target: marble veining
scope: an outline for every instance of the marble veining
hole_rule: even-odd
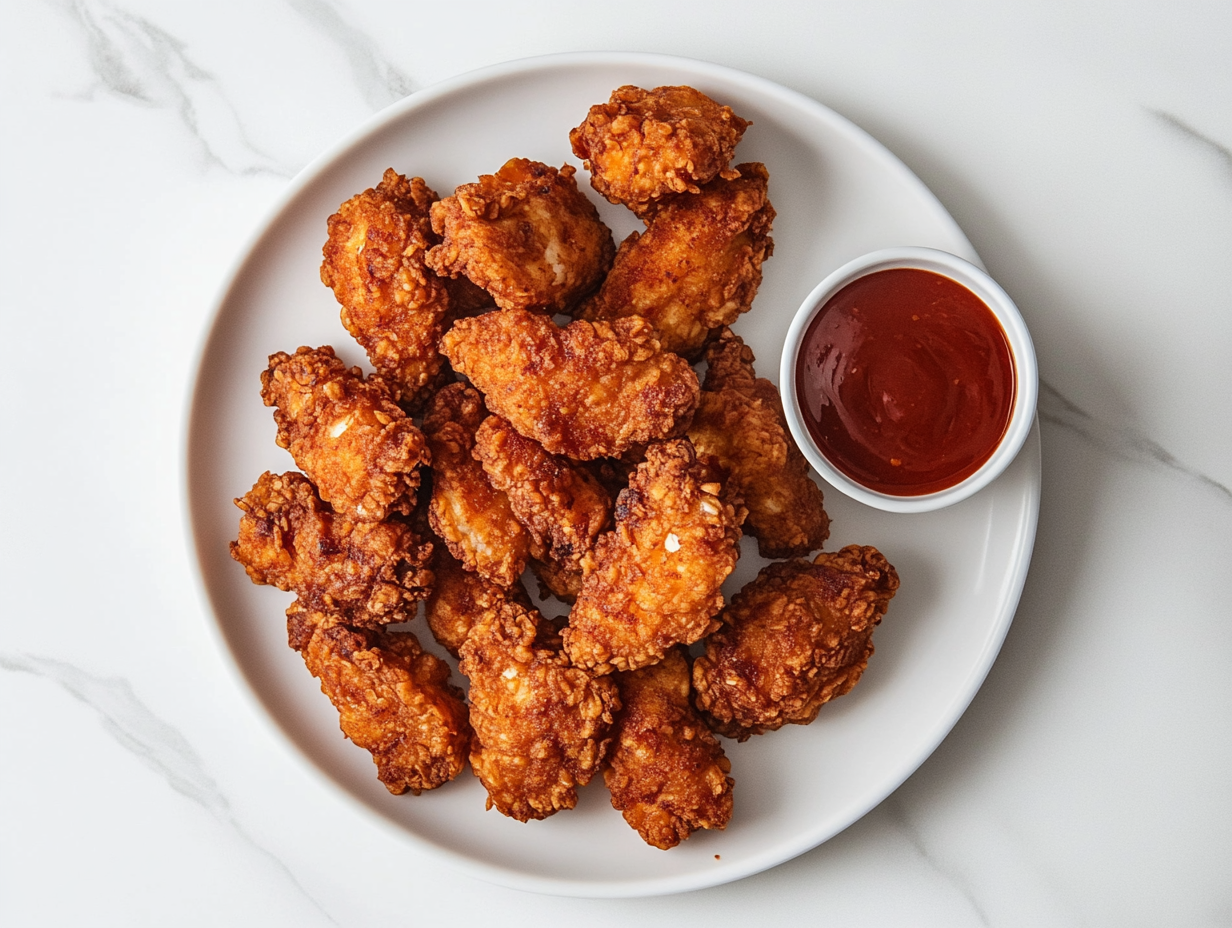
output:
[[[1041,379],[1038,412],[1044,422],[1073,432],[1097,447],[1124,460],[1159,468],[1202,486],[1226,504],[1232,504],[1232,490],[1206,474],[1184,463],[1151,438],[1128,426],[1119,427],[1100,421]]]
[[[206,769],[203,761],[188,741],[177,729],[161,719],[139,699],[128,681],[121,677],[100,677],[66,662],[20,653],[0,652],[0,669],[37,676],[55,683],[99,715],[106,730],[121,746],[136,756],[146,766],[164,779],[173,790],[201,806],[234,832],[245,844],[274,863],[296,889],[332,924],[338,924],[306,890],[282,861],[248,835],[236,819],[228,801]]]
[[[76,26],[85,42],[89,63],[96,79],[94,86],[78,95],[84,99],[94,99],[100,91],[132,104],[172,111],[197,142],[205,162],[239,175],[271,174],[282,177],[293,177],[297,169],[260,150],[248,137],[237,112],[216,77],[189,57],[186,43],[149,20],[100,0],[74,0],[57,4]]]
[[[1225,164],[1227,168],[1232,169],[1232,149],[1207,136],[1173,114],[1162,110],[1154,109],[1147,107],[1147,112],[1188,138],[1199,143],[1218,156]]]
[[[286,0],[291,8],[330,41],[338,45],[344,53],[356,84],[364,98],[374,111],[408,95],[416,89],[410,77],[386,59],[370,36],[346,20],[329,0]]]

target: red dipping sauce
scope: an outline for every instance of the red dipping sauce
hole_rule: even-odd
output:
[[[992,311],[978,296],[952,279],[926,270],[899,268],[875,272],[855,280],[830,298],[806,330],[796,367],[796,389],[806,426],[824,455],[837,470],[874,491],[897,496],[917,496],[948,489],[975,473],[994,452],[1008,427],[1015,397],[1015,372],[1007,337]]]

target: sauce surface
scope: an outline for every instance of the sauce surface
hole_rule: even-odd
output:
[[[947,277],[920,269],[889,269],[860,277],[831,297],[806,330],[796,369],[796,389],[807,427],[824,454],[838,470],[874,491],[900,496],[924,495],[954,486],[979,469],[997,447],[1008,425],[1015,397],[1015,371],[1007,339],[993,312],[973,292]]]

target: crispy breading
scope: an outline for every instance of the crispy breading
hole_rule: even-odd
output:
[[[673,647],[658,664],[615,676],[622,704],[604,778],[611,793],[612,804],[649,845],[666,850],[688,838],[697,829],[724,829],[732,816],[733,804],[731,766],[720,744],[690,704],[690,667],[683,650]]]
[[[824,507],[823,492],[810,476],[809,466],[787,427],[778,391],[769,380],[755,376],[753,354],[740,338],[724,328],[718,339],[705,350],[709,367],[697,411],[687,433],[699,454],[714,455],[730,475],[730,487],[741,496],[749,511],[744,532],[758,538],[760,555],[767,558],[799,557],[821,548],[829,534],[829,519]]]
[[[750,123],[690,86],[660,86],[649,91],[627,84],[612,92],[608,103],[592,106],[582,124],[570,132],[571,147],[591,173],[591,186],[611,202],[626,204],[635,210],[670,193],[697,193],[699,186],[718,176],[734,178],[738,172],[727,168],[736,147]]]
[[[659,333],[663,349],[694,359],[717,328],[732,323],[750,308],[762,280],[762,264],[773,252],[773,241],[769,236],[775,212],[767,197],[768,173],[761,163],[740,164],[740,178],[733,180],[718,178],[705,185],[698,194],[686,194],[665,198],[656,209],[644,233],[633,232],[620,246],[612,268],[598,293],[583,303],[575,315],[591,320],[640,315],[652,324]]]
[[[586,784],[601,768],[611,737],[612,718],[620,705],[616,687],[610,678],[594,678],[589,672],[573,667],[555,642],[554,628],[535,611],[515,603],[505,603],[489,611],[474,624],[461,650],[460,670],[470,679],[470,716],[475,735],[469,761],[489,794],[488,807],[521,821],[540,819],[577,804],[577,788]]]
[[[494,415],[488,417],[476,431],[473,455],[482,465],[491,484],[507,496],[514,513],[538,545],[547,549],[548,558],[566,571],[571,563],[580,572],[581,559],[593,549],[595,540],[611,521],[612,500],[606,491],[585,467],[548,452],[537,442],[520,434],[503,418]]]
[[[524,311],[502,311],[458,321],[442,340],[442,349],[457,371],[467,376],[484,395],[489,409],[553,453],[581,461],[614,456],[639,443],[682,434],[697,404],[700,384],[688,363],[676,355],[662,351],[652,327],[637,316],[599,323],[577,321],[561,329],[549,317]]]
[[[566,649],[575,664],[602,673],[634,669],[657,662],[672,645],[693,643],[716,628],[724,600],[719,588],[736,565],[745,509],[721,498],[722,489],[710,468],[698,461],[692,446],[686,439],[653,444],[617,501],[614,530],[602,535],[586,564],[582,587],[563,635]]]
[[[610,230],[601,222],[596,208],[577,187],[572,165],[556,169],[539,162],[514,157],[494,175],[482,175],[476,183],[459,186],[454,194],[431,206],[432,228],[444,240],[427,254],[427,264],[439,274],[456,277],[462,274],[491,294],[499,308],[537,309],[561,313],[599,284],[610,267],[615,248]]]
[[[321,689],[340,713],[340,727],[347,738],[371,753],[380,779],[392,794],[433,789],[454,778],[464,768],[471,735],[467,709],[459,689],[449,683],[450,669],[444,661],[422,650],[414,634],[378,629],[360,629],[338,623],[338,616],[318,612],[297,601],[287,610],[289,643],[301,654],[310,672],[320,681]]]
[[[424,265],[425,254],[435,242],[428,212],[437,195],[418,177],[408,179],[389,168],[378,185],[348,199],[327,221],[328,237],[322,251],[321,281],[332,289],[341,307],[341,320],[348,331],[363,346],[376,371],[387,379],[395,399],[412,407],[419,405],[440,371],[443,360],[436,347],[444,331],[450,304],[446,283]]]
[[[468,569],[503,587],[512,586],[524,572],[532,547],[532,539],[514,515],[505,494],[491,486],[481,464],[472,455],[476,430],[487,415],[482,399],[474,389],[462,383],[454,383],[432,396],[423,423],[432,457],[432,484],[429,518],[432,529],[445,543],[454,557]]]
[[[429,459],[423,435],[395,403],[384,380],[376,374],[365,380],[359,367],[347,368],[335,355],[331,345],[315,349],[300,347],[293,356],[282,351],[270,356],[268,369],[261,374],[262,398],[266,406],[274,406],[278,445],[289,450],[296,462],[336,512],[365,521],[383,521],[390,512],[409,513],[414,507],[419,465]]]
[[[361,522],[333,513],[321,500],[308,478],[293,471],[278,476],[266,471],[244,497],[233,501],[242,511],[237,541],[230,543],[230,555],[244,567],[252,581],[292,592],[313,609],[338,613],[348,625],[367,626],[409,621],[415,617],[418,601],[427,597],[434,578],[428,563],[434,546],[417,537],[410,526],[399,521]]]
[[[812,723],[824,703],[853,689],[873,653],[872,634],[900,583],[896,571],[875,547],[850,545],[835,553],[822,553],[812,562],[797,560],[771,564],[733,598],[723,616],[724,626],[706,641],[706,653],[694,662],[693,676],[698,708],[707,715],[716,731],[740,740],[787,725]]]
[[[486,579],[477,573],[468,570],[442,545],[438,545],[433,556],[434,585],[425,603],[425,618],[436,640],[455,658],[473,623],[489,610],[506,601],[516,602],[530,608],[531,601],[520,579],[507,588]]]
[[[583,575],[583,570],[580,564],[571,560],[554,560],[549,557],[545,559],[530,559],[529,566],[538,581],[540,599],[545,598],[549,594],[566,603],[572,604],[580,592]]]

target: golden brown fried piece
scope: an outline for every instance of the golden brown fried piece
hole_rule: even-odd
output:
[[[320,276],[341,305],[341,320],[348,331],[364,348],[376,371],[387,379],[395,399],[414,407],[420,403],[445,363],[437,349],[451,304],[445,282],[424,265],[425,254],[434,243],[428,209],[438,196],[418,177],[409,179],[387,168],[379,185],[348,199],[328,221],[328,238],[324,246]]]
[[[508,588],[502,587],[465,568],[444,546],[437,546],[432,562],[435,579],[432,590],[425,603],[425,618],[436,640],[456,658],[460,648],[475,621],[488,611],[507,601],[515,602],[530,608],[531,602],[521,581],[517,580]]]
[[[409,621],[415,617],[418,601],[429,595],[434,575],[427,565],[434,546],[416,537],[410,526],[400,522],[360,522],[332,513],[320,499],[310,481],[294,471],[279,476],[266,472],[236,505],[243,511],[237,540],[230,545],[231,556],[241,564],[254,582],[295,592],[302,602],[315,609],[338,614],[348,625],[369,626]]]
[[[577,803],[577,788],[586,784],[601,768],[608,747],[613,716],[620,704],[615,684],[608,678],[595,678],[583,670],[572,667],[555,642],[554,628],[536,612],[513,602],[491,609],[475,623],[461,649],[461,670],[470,680],[471,723],[475,734],[470,756],[472,768],[489,794],[488,806],[518,820],[541,819]]]
[[[269,367],[261,376],[263,402],[276,408],[277,444],[289,450],[301,470],[311,479],[321,496],[336,512],[365,521],[383,521],[391,511],[408,514],[414,507],[419,465],[429,460],[424,437],[392,399],[383,379],[375,375],[365,381],[358,366],[347,370],[329,345],[316,349],[301,346],[293,356],[281,351],[269,357]]]
[[[481,463],[491,484],[507,496],[514,514],[540,547],[547,549],[548,573],[553,576],[576,575],[580,582],[582,558],[592,550],[599,534],[609,526],[612,510],[611,497],[588,470],[562,457],[548,453],[539,443],[518,433],[506,420],[498,416],[491,416],[481,424],[475,435],[474,457]]]
[[[664,199],[651,217],[644,234],[632,233],[620,246],[613,267],[598,293],[584,303],[576,315],[591,320],[641,315],[659,331],[663,349],[695,359],[712,333],[720,326],[729,325],[750,308],[762,278],[762,264],[774,251],[769,233],[776,213],[767,198],[768,175],[763,164],[740,164],[740,178],[733,180],[718,178],[705,185],[697,195],[687,194]]]
[[[829,519],[824,508],[822,491],[809,475],[809,466],[787,428],[778,391],[769,380],[755,376],[752,352],[739,337],[725,329],[705,353],[709,366],[697,412],[687,433],[700,455],[714,455],[730,475],[730,488],[743,498],[748,510],[745,532],[759,539],[759,553],[766,558],[800,557],[822,547],[829,534]]]
[[[289,644],[303,655],[306,665],[340,714],[340,726],[346,737],[372,754],[380,779],[392,794],[433,789],[454,778],[464,767],[471,734],[467,709],[458,689],[449,683],[450,669],[443,660],[422,651],[414,634],[348,627],[337,623],[337,617],[312,610],[297,600],[287,611]]]
[[[616,734],[604,775],[613,804],[647,844],[665,850],[675,846],[698,829],[725,829],[733,810],[731,767],[720,744],[691,706],[690,664],[681,649],[673,648],[658,665],[616,675],[622,707],[617,717]]]
[[[482,175],[477,183],[462,185],[450,196],[433,205],[431,212],[433,230],[444,239],[428,253],[427,262],[438,274],[456,277],[462,274],[491,294],[499,308],[538,309],[561,313],[598,284],[610,268],[615,249],[610,230],[602,223],[593,204],[578,190],[571,165],[558,170],[541,163],[514,157],[494,175]]]
[[[484,395],[489,409],[507,420],[522,434],[539,442],[550,452],[578,460],[616,456],[635,444],[682,434],[696,406],[700,385],[686,360],[661,350],[652,326],[635,316],[606,323],[575,322],[562,329],[546,316],[523,311],[504,311],[458,321],[442,340],[442,349],[457,371],[467,376]]]
[[[648,91],[628,84],[613,91],[608,103],[592,106],[585,121],[569,133],[573,152],[585,161],[594,189],[613,203],[624,203],[636,211],[660,197],[673,193],[697,193],[698,187],[716,176],[734,178],[738,172],[727,169],[736,146],[750,123],[690,86],[661,86]]]
[[[482,467],[472,455],[476,430],[487,415],[482,399],[474,389],[461,382],[446,387],[433,396],[425,413],[424,426],[432,456],[432,490],[429,508],[429,521],[434,532],[445,542],[453,556],[468,569],[503,587],[510,587],[521,577],[532,549],[532,540],[514,515],[506,495],[491,486]]]
[[[675,644],[690,644],[718,627],[717,615],[724,605],[720,587],[737,563],[744,509],[720,498],[721,488],[710,469],[699,462],[687,439],[654,444],[617,501],[614,530],[601,536],[587,565],[582,587],[563,635],[572,662],[600,673],[636,669],[656,662]]]
[[[900,583],[896,571],[876,548],[852,545],[833,553],[820,553],[813,563],[799,560],[771,564],[733,598],[723,617],[725,625],[706,641],[706,654],[695,661],[693,671],[698,708],[708,715],[716,731],[742,741],[755,734],[777,729],[786,724],[809,724],[824,703],[853,689],[874,650],[871,637]]]

